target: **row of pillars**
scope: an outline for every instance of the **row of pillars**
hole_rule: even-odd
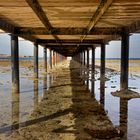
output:
[[[120,88],[123,89],[128,89],[128,76],[129,60],[129,34],[124,33],[122,36],[121,45],[121,69],[120,84]],[[85,48],[87,49],[83,50],[77,54],[78,55],[73,56],[73,60],[77,61],[81,64],[87,67],[88,69],[89,67],[89,50],[92,49],[92,62],[91,66],[92,70],[92,77],[94,80],[95,64],[95,48],[94,46],[90,46],[90,48]],[[105,76],[105,62],[106,48],[105,44],[102,43],[101,46],[101,58],[100,73],[101,85],[99,86],[103,87],[104,86]]]
[[[11,57],[12,73],[12,87],[13,91],[17,92],[18,94],[20,90],[19,80],[20,82],[19,69],[19,49],[18,40],[18,36],[12,34],[11,37]],[[44,47],[44,71],[47,72],[48,70],[48,66],[51,69],[59,63],[65,60],[66,58],[65,56],[61,55],[62,54],[56,52],[50,48],[49,55],[50,53],[49,59],[48,61],[47,53],[48,55],[47,50],[48,50],[47,47]],[[39,53],[38,44],[36,43],[34,43],[34,77],[37,78],[38,78],[39,67],[38,63],[39,65],[39,55],[38,51]]]

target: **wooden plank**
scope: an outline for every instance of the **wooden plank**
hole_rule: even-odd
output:
[[[15,29],[14,25],[10,24],[4,20],[0,19],[0,29],[4,30],[6,32],[15,34],[13,33],[15,33]]]
[[[134,33],[140,30],[140,20],[134,22],[129,26],[125,27],[125,30],[129,33]]]
[[[52,28],[52,27],[45,13],[39,3],[38,0],[26,0],[26,1],[33,10],[38,17],[44,25],[48,31],[49,32],[51,32]],[[52,36],[56,39],[57,43],[59,39],[56,35],[54,35]]]
[[[92,28],[94,28],[94,27],[97,23],[99,20],[108,9],[111,5],[113,1],[114,0],[102,0],[100,3],[99,7],[98,8],[92,18],[87,28],[87,34],[89,33]],[[85,40],[86,36],[87,35],[83,36],[81,38],[81,43],[83,40],[84,38]]]
[[[62,45],[66,43],[67,44],[82,44],[80,45],[84,44],[88,44],[86,45],[91,44],[100,44],[104,41],[102,39],[98,40],[85,40],[81,43],[82,42],[78,42],[80,41],[76,39],[77,40],[68,39],[70,40],[62,40],[59,42],[63,44]],[[40,44],[46,44],[50,43],[57,44],[55,41],[55,40],[52,39],[50,40],[37,39],[37,43]]]
[[[45,28],[26,28],[18,27],[20,28],[16,28],[16,33],[20,35],[52,35],[50,34],[55,35],[86,35],[87,31],[87,29],[85,28],[53,28],[51,32],[52,33],[48,32]],[[88,35],[105,35],[120,34],[121,30],[121,28],[95,28],[91,31],[90,31]]]

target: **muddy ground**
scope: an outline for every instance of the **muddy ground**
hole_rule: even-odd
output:
[[[34,110],[27,121],[20,123],[18,113],[16,108],[15,110],[15,114],[12,125],[3,127],[1,130],[2,134],[1,135],[1,139],[25,140],[38,140],[36,139],[45,140],[83,140],[87,139],[92,140],[97,139],[110,139],[114,140],[116,139],[120,139],[121,135],[123,135],[117,127],[113,126],[112,122],[109,119],[102,105],[95,99],[93,93],[92,95],[86,86],[85,87],[84,81],[80,77],[79,70],[80,65],[75,62],[66,61],[59,65],[59,67],[53,69],[51,72],[55,76],[53,84],[50,89],[43,93],[43,97],[40,103],[36,105]],[[7,131],[8,128],[14,129],[11,131]]]

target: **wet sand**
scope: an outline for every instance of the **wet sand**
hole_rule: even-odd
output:
[[[129,60],[129,70],[130,74],[135,74],[140,75],[140,60]],[[106,60],[106,67],[112,69],[117,70],[115,71],[120,71],[120,60]],[[96,65],[100,66],[100,60],[96,60]]]
[[[57,140],[61,139],[66,140],[81,139],[79,140],[90,139],[101,139],[106,138],[115,140],[116,139],[139,139],[139,133],[140,128],[138,124],[140,123],[140,113],[139,109],[140,105],[140,99],[124,100],[117,97],[112,96],[111,92],[119,90],[119,72],[107,69],[106,75],[109,80],[105,82],[105,93],[101,93],[100,88],[100,80],[98,80],[100,76],[99,69],[96,69],[97,72],[95,76],[95,93],[92,92],[90,93],[92,85],[92,81],[86,78],[92,79],[87,74],[87,72],[91,73],[91,71],[86,70],[84,75],[79,75],[79,70],[83,74],[83,70],[79,69],[80,65],[74,62],[70,64],[67,60],[62,64],[60,64],[55,68],[49,72],[47,76],[41,69],[39,79],[33,79],[32,75],[32,65],[27,66],[26,64],[20,68],[21,74],[21,91],[20,95],[11,92],[9,83],[11,84],[10,77],[10,70],[4,72],[4,76],[8,75],[7,80],[10,81],[8,84],[4,83],[0,87],[1,88],[0,93],[0,107],[1,105],[0,116],[1,119],[0,124],[1,125],[0,132],[1,132],[0,137],[3,140],[8,139],[32,139]],[[134,83],[137,92],[140,91],[138,82],[140,79],[134,76],[130,78],[130,82]],[[0,69],[9,69],[8,65]],[[85,81],[81,80],[82,76]],[[0,77],[3,74],[3,73],[0,73]],[[5,78],[2,80],[5,81]]]

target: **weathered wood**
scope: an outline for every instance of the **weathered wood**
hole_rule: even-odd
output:
[[[50,34],[55,35],[86,35],[87,33],[87,29],[85,28],[53,28],[50,33],[46,28],[37,27],[39,28],[32,28],[22,27],[18,27],[20,28],[16,28],[16,34],[21,35],[52,35]],[[96,28],[92,30],[87,34],[90,35],[112,35],[116,34],[120,35],[121,33],[121,28]]]
[[[47,1],[47,3],[43,0],[28,0],[24,1],[20,0],[12,1],[14,0],[0,0],[0,28],[8,33],[12,33],[30,41],[35,42],[39,39],[47,39],[39,44],[44,45],[42,46],[48,45],[47,40],[52,44],[49,45],[55,45],[57,44],[65,48],[65,45],[78,45],[77,50],[73,49],[69,48],[64,50],[61,49],[56,51],[64,55],[74,55],[81,51],[81,44],[85,45],[89,45],[105,43],[110,42],[108,41],[119,39],[123,32],[123,28],[128,33],[140,32],[140,20],[139,22],[140,14],[140,4],[139,0],[133,0],[133,2],[130,0],[104,0],[100,1],[96,0],[95,1],[91,0],[66,0],[68,1],[62,0],[51,0]],[[93,40],[88,42],[83,43],[86,40]],[[86,36],[83,41],[81,36]],[[51,42],[50,39],[54,39]],[[82,43],[80,42],[82,39]],[[69,40],[66,42],[64,41]]]
[[[94,14],[91,20],[90,21],[90,22],[87,28],[87,34],[91,31],[92,27],[93,29],[94,27],[97,23],[99,20],[111,5],[113,1],[114,0],[104,0],[100,1],[100,6],[99,4],[98,8]],[[86,35],[82,37],[81,40],[82,42],[84,38],[85,40]]]
[[[0,22],[0,29],[1,29],[7,32],[12,33],[14,34],[15,32],[15,27],[11,24],[10,24],[7,22],[1,19]]]
[[[128,87],[128,74],[129,60],[129,34],[125,34],[125,30],[124,29],[124,34],[122,36],[121,52],[121,77],[120,82],[121,80],[121,89],[127,89]]]
[[[62,45],[66,43],[69,44],[78,44],[82,45],[83,44],[88,44],[86,45],[91,44],[100,44],[104,41],[100,39],[94,40],[85,40],[81,43],[80,44],[79,40],[75,40],[69,39],[70,40],[65,39],[65,40],[58,41],[63,44]],[[44,39],[39,39],[38,38],[37,43],[42,44],[53,43],[54,45],[55,41],[56,40],[50,39],[46,40]],[[56,44],[57,44],[57,43],[56,42]]]
[[[51,32],[52,28],[52,26],[49,21],[47,16],[46,15],[46,14],[43,10],[41,6],[38,1],[39,0],[26,0],[26,1],[33,10],[44,25],[49,32]],[[54,35],[52,36],[56,39],[57,42],[59,39],[56,35]]]
[[[34,43],[34,74],[35,78],[38,78],[38,44],[36,43]]]
[[[12,87],[13,91],[17,92],[18,94],[20,90],[19,73],[19,51],[18,40],[18,36],[11,34],[11,59],[12,73]]]

